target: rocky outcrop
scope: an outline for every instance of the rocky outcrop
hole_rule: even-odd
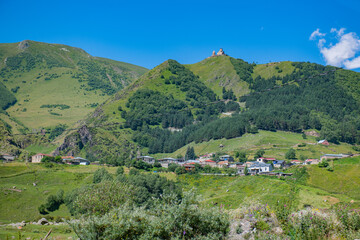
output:
[[[73,133],[66,137],[62,145],[55,150],[54,155],[59,155],[64,154],[73,156],[77,154],[85,145],[92,141],[92,134],[88,127],[84,124],[77,132]]]
[[[305,135],[309,136],[320,137],[320,133],[316,132],[318,131],[312,130],[310,131],[305,131]]]
[[[21,41],[18,45],[18,47],[20,50],[24,50],[28,48],[29,46],[29,42],[27,40],[23,40],[25,41]]]
[[[49,222],[46,218],[42,218],[36,223],[39,225],[44,225],[49,223]]]

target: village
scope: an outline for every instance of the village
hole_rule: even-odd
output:
[[[168,168],[170,164],[176,164],[184,167],[186,171],[193,171],[196,166],[194,165],[198,164],[203,167],[208,166],[215,168],[226,169],[224,168],[236,169],[236,175],[244,175],[248,174],[253,175],[281,175],[285,176],[289,174],[276,171],[273,170],[280,170],[288,168],[294,165],[305,165],[316,164],[333,159],[338,159],[348,157],[351,155],[343,154],[326,154],[322,155],[319,159],[307,159],[304,161],[294,159],[289,161],[274,159],[276,158],[270,158],[260,157],[253,161],[239,162],[235,162],[233,157],[229,155],[224,155],[219,157],[220,161],[217,162],[212,159],[216,154],[212,153],[209,154],[203,155],[196,159],[192,160],[177,159],[173,158],[168,158],[156,159],[150,156],[143,156],[137,157],[137,159],[150,164],[160,163],[163,168]]]
[[[151,156],[137,156],[135,160],[141,161],[147,164],[155,166],[156,163],[163,168],[168,168],[172,165],[181,166],[187,172],[193,172],[197,166],[210,168],[216,168],[220,170],[211,174],[224,174],[222,172],[226,172],[226,169],[232,170],[235,175],[273,175],[284,176],[291,175],[291,173],[284,173],[280,170],[284,170],[294,165],[304,165],[317,164],[331,160],[344,158],[352,155],[348,154],[325,154],[316,159],[307,159],[303,161],[297,159],[285,160],[281,160],[271,157],[258,157],[253,159],[253,161],[248,160],[243,162],[235,161],[234,157],[230,155],[222,155],[215,158],[216,153],[209,153],[200,156],[194,159],[178,158],[167,157],[157,159]],[[93,162],[81,157],[67,156],[56,156],[57,160],[56,163],[71,165],[102,165],[99,161]],[[42,163],[54,158],[54,156],[49,154],[38,153],[30,157],[32,158],[27,162],[35,163]],[[0,154],[0,158],[5,162],[11,162],[15,160],[15,156],[7,154]],[[330,144],[325,140],[321,140],[317,144],[326,145]]]

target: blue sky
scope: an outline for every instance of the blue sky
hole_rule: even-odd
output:
[[[318,1],[314,0],[292,1],[213,1],[209,0],[205,1],[104,1],[22,1],[0,0],[0,11],[1,21],[0,42],[17,42],[27,39],[44,42],[65,44],[81,48],[92,55],[104,57],[152,68],[168,59],[174,59],[184,64],[198,62],[210,55],[213,50],[217,50],[221,47],[231,56],[251,62],[264,63],[271,61],[306,61],[350,67],[359,71],[358,63],[360,50],[360,1],[348,0]],[[310,35],[318,29],[317,33],[310,41]],[[343,27],[347,30],[340,31]]]

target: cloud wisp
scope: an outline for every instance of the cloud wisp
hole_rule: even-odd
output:
[[[352,32],[345,34],[345,28],[335,29],[337,28],[331,28],[330,32],[332,36],[327,35],[326,33],[321,33],[319,29],[316,29],[310,36],[309,40],[316,40],[318,47],[326,62],[329,65],[340,67],[344,67],[348,69],[355,69],[360,68],[360,56],[355,56],[360,53],[360,42],[359,38],[356,33]],[[329,37],[325,39],[325,36],[330,36]],[[328,42],[327,46],[324,45]],[[333,40],[335,41],[328,41]]]

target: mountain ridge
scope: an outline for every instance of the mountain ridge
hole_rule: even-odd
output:
[[[221,128],[232,121],[231,126],[235,124],[241,124],[241,121],[249,121],[250,125],[246,126],[237,126],[244,129],[238,131],[253,132],[251,125],[257,126],[261,129],[275,131],[276,129],[288,131],[288,127],[284,128],[276,125],[272,126],[275,122],[262,123],[259,117],[254,118],[256,113],[249,103],[253,102],[254,92],[260,91],[266,93],[267,88],[271,88],[276,95],[281,89],[304,88],[307,92],[311,89],[307,84],[320,84],[322,81],[329,86],[333,84],[338,85],[337,74],[326,76],[325,72],[334,69],[334,71],[343,71],[336,68],[307,63],[285,62],[281,62],[264,65],[260,65],[250,64],[240,59],[232,58],[228,56],[215,56],[217,57],[208,58],[192,65],[184,65],[179,64],[192,72],[195,80],[203,83],[216,94],[216,101],[230,101],[222,98],[229,95],[240,101],[240,107],[237,111],[243,112],[237,117],[236,115],[228,120],[210,120],[209,124],[199,118],[200,109],[196,110],[196,107],[191,111],[195,120],[204,123],[193,125],[188,125],[185,129],[189,128],[202,135],[197,141],[207,141],[213,138],[219,139],[212,134],[207,137],[206,128],[217,126]],[[126,114],[120,115],[124,111],[128,111],[130,105],[127,105],[130,98],[138,89],[146,89],[163,93],[168,96],[172,95],[176,99],[183,101],[192,109],[189,104],[195,104],[180,91],[180,87],[172,84],[173,81],[178,81],[172,77],[177,77],[176,73],[172,76],[171,70],[167,69],[170,60],[168,60],[153,69],[122,91],[114,95],[111,101],[107,102],[96,110],[95,113],[102,111],[102,116],[100,119],[89,116],[84,123],[89,127],[108,123],[115,125],[105,127],[100,130],[93,130],[112,135],[111,132],[115,132],[116,138],[121,138],[122,134],[126,132],[127,140],[132,146],[128,156],[134,157],[136,153],[142,153],[147,154],[156,151],[161,152],[165,150],[155,150],[152,141],[157,142],[162,134],[166,134],[168,143],[177,140],[172,138],[175,133],[166,133],[164,126],[169,126],[165,123],[155,125],[147,130],[138,130],[139,128],[131,129],[126,120]],[[289,121],[285,124],[295,124],[293,129],[289,131],[295,131],[300,126],[297,119],[296,114],[292,115],[293,119],[285,120],[282,112],[278,120],[275,119],[270,121]],[[332,123],[331,116],[327,116],[319,125],[329,127]],[[209,75],[214,74],[216,76],[224,67],[229,70],[219,75],[225,78],[219,80],[213,77],[209,79]],[[331,138],[331,131],[323,129],[322,136]],[[322,114],[313,112],[311,116],[317,121],[320,121],[316,114]],[[76,153],[86,155],[86,145],[84,148]],[[243,85],[238,90],[234,90],[234,86],[239,83]],[[349,105],[352,100],[350,95],[343,96],[349,99]],[[350,94],[339,89],[339,94]],[[297,82],[301,78],[306,78],[305,82]],[[101,147],[97,146],[98,153],[102,152]],[[228,78],[235,73],[239,75],[232,78]],[[183,134],[177,133],[179,138],[183,138]],[[218,80],[215,84],[211,83],[213,79]],[[166,140],[162,140],[164,145],[168,144]],[[178,145],[174,142],[173,145],[181,147],[184,145]],[[227,136],[235,136],[231,132]],[[221,108],[224,109],[214,115],[214,117],[226,108]],[[308,126],[304,126],[303,130],[308,129]],[[358,85],[354,92],[358,91],[359,87]],[[334,102],[330,104],[338,104],[340,103]],[[143,122],[139,126],[145,126]],[[304,98],[302,101],[309,101]],[[349,113],[354,110],[348,110]],[[355,73],[356,77],[360,76]],[[125,162],[124,158],[121,162]],[[346,70],[345,77],[347,77]],[[171,92],[175,90],[178,92]],[[339,132],[337,134],[343,134]]]
[[[17,99],[17,104],[7,109],[7,113],[16,118],[26,126],[30,128],[50,127],[60,123],[65,123],[69,126],[80,120],[97,105],[100,104],[113,94],[147,71],[147,69],[131,64],[99,57],[93,57],[82,49],[61,44],[52,44],[25,40],[18,43],[10,43],[0,44],[0,80]],[[59,105],[68,106],[60,111],[57,107],[50,108],[42,106],[57,106]],[[35,115],[42,117],[35,121]],[[15,128],[16,133],[20,130]]]

